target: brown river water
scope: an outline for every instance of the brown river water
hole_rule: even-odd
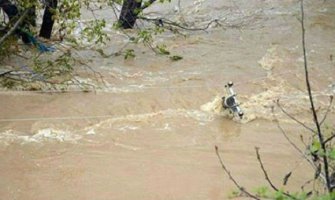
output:
[[[255,154],[255,147],[259,147],[263,161],[274,183],[280,186],[286,173],[292,170],[293,174],[285,190],[297,191],[304,182],[313,177],[312,169],[288,142],[278,128],[274,119],[278,119],[287,132],[288,136],[300,146],[299,134],[309,134],[279,110],[274,104],[278,98],[287,111],[309,125],[312,120],[305,88],[301,39],[301,28],[298,20],[300,8],[296,0],[208,0],[190,1],[180,1],[181,6],[177,14],[176,9],[177,2],[173,1],[169,4],[157,4],[146,11],[150,16],[160,15],[179,21],[193,22],[195,27],[205,27],[210,20],[217,19],[221,25],[213,25],[206,31],[184,32],[186,36],[165,33],[155,38],[156,43],[164,43],[172,54],[184,56],[181,61],[172,61],[165,56],[155,55],[147,46],[130,44],[127,48],[135,48],[136,57],[125,61],[122,56],[105,58],[91,50],[81,50],[76,53],[84,61],[91,60],[90,65],[103,75],[104,85],[90,73],[80,71],[82,80],[97,85],[95,92],[79,92],[74,89],[64,93],[15,91],[1,90],[0,95],[0,200],[60,200],[79,199],[83,200],[172,199],[209,200],[226,199],[235,188],[221,167],[214,148],[217,144],[222,158],[236,180],[251,191],[266,184]],[[306,32],[307,52],[311,76],[311,81],[319,115],[323,114],[327,107],[327,96],[335,94],[335,36],[335,1],[311,0],[306,2]],[[220,99],[225,94],[224,85],[229,81],[233,81],[245,116],[242,120],[232,119],[223,112]],[[107,54],[115,52],[127,43],[127,38],[120,32],[108,31],[112,39],[103,49]],[[326,123],[334,126],[334,105]],[[111,10],[104,10],[98,17],[110,16]],[[145,22],[138,26],[146,26]]]

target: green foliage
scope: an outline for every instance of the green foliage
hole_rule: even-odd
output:
[[[257,188],[255,192],[258,197],[267,198],[271,195],[270,192],[269,188],[264,186],[262,187]]]
[[[321,146],[321,144],[318,138],[314,134],[313,139],[311,145],[310,145],[308,150],[310,154],[316,156],[321,157],[325,155],[325,154]],[[327,155],[326,155],[330,162],[330,165],[335,167],[335,148],[331,142],[329,141],[326,145]],[[332,138],[335,133],[335,128],[328,125],[324,125],[323,127],[322,125],[322,134],[324,135],[324,139],[327,140],[328,138]]]
[[[156,48],[157,49],[159,54],[164,55],[170,55],[170,53],[167,49],[166,45],[162,44],[164,45],[157,45]]]
[[[61,1],[61,5],[55,11],[55,13],[53,17],[58,23],[60,27],[59,32],[63,34],[61,37],[64,38],[64,37],[72,34],[77,26],[78,26],[78,22],[75,20],[80,18],[81,14],[80,10],[81,8],[79,1],[75,0],[63,0],[65,1]]]
[[[145,30],[140,30],[138,33],[138,37],[134,40],[137,44],[139,42],[148,43],[152,43],[153,39],[152,32],[151,33],[150,29],[143,29]]]
[[[242,192],[239,190],[235,190],[230,193],[232,194],[229,194],[228,198],[231,199],[232,199],[242,196]]]
[[[335,160],[335,149],[333,146],[328,153],[328,157],[332,160]]]
[[[293,200],[297,199],[302,200],[307,199],[307,196],[305,192],[303,192],[295,194],[289,194],[292,196],[287,196],[282,190],[276,191],[271,190],[269,187],[264,186],[256,189],[256,196],[262,199],[266,199],[281,200]]]
[[[77,19],[80,18],[81,14],[80,9],[81,9],[81,5],[80,5],[79,1],[75,0],[62,0],[61,3],[60,7],[59,5],[59,11],[61,12],[58,12],[60,19],[71,20]]]
[[[1,46],[0,44],[0,59],[2,59],[6,57],[8,57],[12,54],[18,51],[17,45],[17,40],[15,36],[9,36],[11,37],[7,38]],[[1,38],[1,33],[0,36]]]
[[[331,193],[326,195],[318,196],[320,197],[316,197],[312,200],[334,200],[335,198],[335,192],[333,192]]]
[[[157,27],[153,28],[147,28],[139,30],[137,36],[132,40],[136,43],[143,42],[143,43],[152,44],[154,39],[154,36],[160,34],[164,32],[164,31],[165,30],[160,27]]]
[[[164,33],[165,30],[161,27],[156,26],[153,28],[148,28],[139,30],[136,37],[132,37],[129,39],[135,43],[142,43],[150,47],[156,53],[160,55],[166,55],[166,56],[171,54],[171,52],[170,52],[165,44],[160,44],[153,46],[155,38],[157,35]],[[183,59],[183,57],[181,56],[175,55],[168,57],[173,61],[177,61]]]
[[[159,0],[160,3],[169,2],[171,2],[171,0]]]
[[[114,30],[118,30],[121,29],[122,26],[121,25],[118,21],[113,23],[113,28]]]
[[[170,59],[170,60],[174,61],[178,61],[183,59],[183,57],[178,55],[174,55],[169,57]]]
[[[16,4],[18,4],[20,8],[24,9],[25,8],[30,8],[34,7],[41,8],[41,5],[39,1],[37,0],[20,0],[16,2],[18,3]]]
[[[90,22],[88,26],[83,30],[83,34],[82,36],[90,42],[94,41],[95,44],[100,44],[98,43],[105,44],[106,44],[105,40],[111,40],[107,37],[109,36],[102,30],[106,27],[106,22],[103,18],[102,20],[96,20],[92,22]]]
[[[14,88],[15,84],[16,86],[16,81],[11,79],[7,79],[5,78],[6,79],[2,79],[0,82],[3,87],[10,89]]]
[[[36,57],[33,61],[34,61],[33,68],[32,66],[33,73],[37,74],[42,80],[39,81],[47,81],[51,78],[53,78],[57,76],[62,76],[64,77],[69,74],[72,73],[75,62],[70,52],[66,52],[58,57],[54,60],[53,61],[49,60],[43,60]]]
[[[310,153],[315,154],[319,154],[321,150],[321,143],[318,141],[320,140],[314,139],[311,145],[309,151],[310,149]]]
[[[130,58],[135,58],[136,57],[134,49],[126,49],[125,53],[124,54],[124,59],[126,59],[126,60]]]
[[[146,7],[150,6],[151,4],[151,2],[149,1],[144,1],[143,6]]]
[[[52,10],[53,18],[55,22],[54,32],[57,32],[60,39],[66,41],[69,46],[76,49],[81,47],[82,44],[96,45],[97,44],[106,44],[110,39],[105,30],[108,22],[104,19],[97,19],[94,11],[106,8],[108,6],[116,6],[113,4],[122,4],[124,0],[101,0],[93,1],[85,0],[81,1],[75,0],[63,0],[58,2],[58,7]],[[31,51],[27,60],[27,63],[21,64],[27,66],[31,59],[32,63],[29,67],[38,77],[48,80],[61,75],[65,76],[72,73],[74,69],[75,60],[71,55],[70,51],[63,54],[56,53],[51,56],[40,56],[37,52]],[[170,55],[167,46],[163,44],[155,45],[155,36],[161,34],[166,30],[162,27],[156,26],[151,26],[153,27],[138,29],[136,35],[130,37],[130,41],[136,43],[142,43],[159,54],[164,55]],[[0,47],[0,58],[9,57],[9,58],[13,55],[22,53],[21,47],[18,42],[19,40],[16,35],[11,36]],[[38,0],[20,0],[15,1],[21,10],[34,7],[38,9],[43,9],[43,4]],[[125,56],[124,59],[130,59],[136,57],[134,49],[127,49],[118,54]],[[88,21],[81,21],[82,13],[82,9],[85,9],[93,14],[94,18]],[[150,6],[150,0],[143,0],[142,3],[143,8]],[[34,35],[38,33],[38,27],[31,27],[30,31]],[[174,61],[182,59],[182,56],[171,56],[170,59]],[[98,51],[101,56],[109,57],[112,55],[118,55],[117,53],[109,55],[105,55],[103,51]],[[113,25],[113,29],[118,29],[119,25],[117,21]],[[8,86],[13,86],[13,82],[9,81],[5,84]],[[0,18],[0,27],[6,25]],[[141,9],[137,11],[139,15],[144,15]],[[161,0],[158,2],[170,2],[170,0]]]

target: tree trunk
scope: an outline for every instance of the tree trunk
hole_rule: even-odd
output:
[[[56,0],[47,0],[46,3],[44,12],[42,25],[41,27],[39,36],[48,39],[52,38],[51,37],[52,30],[54,22],[53,17],[54,12],[53,10],[57,8],[57,5],[58,1]]]
[[[120,16],[118,22],[121,27],[125,29],[129,29],[133,28],[138,17],[139,12],[141,12],[141,10],[142,0],[124,0]]]

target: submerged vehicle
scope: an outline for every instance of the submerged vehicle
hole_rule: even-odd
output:
[[[242,118],[244,114],[238,102],[236,96],[238,95],[234,92],[233,88],[233,84],[234,85],[232,81],[230,81],[225,85],[227,96],[223,96],[222,99],[222,105],[225,110],[227,110],[228,109],[231,114],[236,115],[238,115],[242,120]]]

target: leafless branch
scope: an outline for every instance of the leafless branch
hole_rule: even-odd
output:
[[[313,179],[310,179],[305,182],[301,187],[302,190],[304,190],[306,186],[314,181],[315,181],[314,177]]]
[[[314,166],[313,163],[299,147],[289,138],[286,132],[281,125],[278,119],[276,117],[274,121],[276,122],[277,126],[288,142],[292,145],[294,149],[300,153],[306,160]],[[275,118],[273,107],[272,109],[272,114]],[[279,99],[277,102],[277,106],[278,104],[281,109],[279,102]]]
[[[304,61],[305,76],[306,84],[307,89],[311,106],[314,122],[317,129],[317,134],[321,147],[322,151],[323,149],[324,155],[322,155],[323,160],[323,164],[326,181],[326,185],[328,192],[332,192],[333,188],[331,186],[329,171],[329,167],[327,153],[327,149],[324,142],[324,137],[321,131],[320,122],[319,124],[318,118],[314,104],[312,93],[312,90],[310,85],[307,58],[306,50],[305,33],[305,26],[304,21],[305,17],[304,8],[304,0],[300,0],[301,16],[301,21],[300,19],[301,24],[302,36],[302,46]]]
[[[261,169],[262,169],[264,175],[266,180],[273,190],[277,191],[278,192],[279,190],[272,182],[268,175],[268,174],[261,159],[261,157],[259,151],[259,147],[255,147],[257,158],[258,162],[259,161]],[[283,193],[284,195],[292,199],[298,199],[288,193],[284,192]]]
[[[335,139],[335,133],[332,133],[332,135],[324,141],[324,144],[326,144],[332,140],[334,137]]]
[[[331,105],[332,107],[334,97],[332,96],[330,96],[329,104],[327,108],[326,113],[325,113],[323,118],[320,122],[320,125],[322,125],[326,119],[328,115],[331,110]]]
[[[286,139],[298,153],[300,153],[303,158],[315,169],[316,169],[316,166],[312,160],[291,140],[288,136],[286,132],[281,125],[280,122],[276,119],[277,126],[283,135]],[[321,175],[321,177],[322,177],[324,178],[325,177]]]
[[[291,119],[305,128],[314,133],[316,133],[313,129],[309,127],[305,124],[299,120],[297,119],[289,113],[281,106],[280,101],[281,100],[277,99],[277,104],[278,106],[285,115],[286,115]]]
[[[290,139],[285,131],[278,121],[277,120],[277,125],[279,129],[286,139],[293,147],[293,148],[297,150],[306,161],[312,166],[314,170],[317,170],[317,166],[310,157],[307,156],[306,153],[305,153],[299,148],[297,146],[294,142]],[[326,182],[325,176],[322,172],[319,176],[324,182],[325,184]]]
[[[248,192],[245,188],[240,185],[239,184],[233,177],[230,172],[224,164],[222,159],[219,153],[218,147],[216,145],[215,148],[216,154],[220,162],[221,166],[226,173],[229,177],[229,178],[242,193],[253,199],[259,200],[261,199],[252,194]]]
[[[172,26],[189,31],[206,31],[210,26],[210,25],[214,23],[219,24],[219,21],[216,19],[212,20],[209,22],[208,22],[206,26],[201,28],[190,28],[182,25],[178,23],[165,18],[149,18],[141,16],[138,18],[143,20],[150,21],[151,21],[158,25],[165,27],[163,26],[167,25]]]

